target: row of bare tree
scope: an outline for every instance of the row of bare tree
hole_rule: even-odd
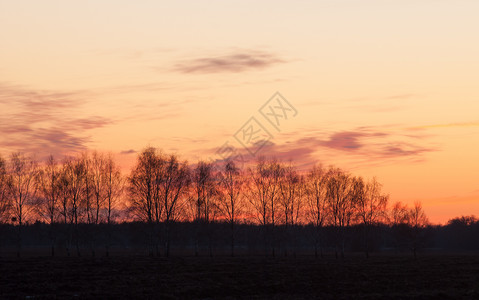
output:
[[[314,224],[317,233],[315,237],[316,253],[321,250],[321,234],[323,226],[331,226],[337,230],[336,254],[344,255],[345,229],[352,225],[362,225],[366,252],[368,256],[370,228],[381,224],[402,225],[419,230],[428,224],[427,218],[418,202],[412,209],[398,203],[388,208],[389,197],[382,192],[382,186],[376,179],[366,180],[338,168],[316,165],[306,172],[299,172],[292,163],[287,163],[272,159],[259,158],[254,166],[243,170],[232,161],[217,163],[201,161],[193,165],[173,154],[168,154],[151,147],[138,154],[137,161],[129,176],[123,176],[111,155],[94,152],[66,158],[59,163],[52,157],[41,164],[21,153],[13,153],[8,161],[0,158],[0,222],[11,222],[21,227],[25,221],[42,220],[51,224],[60,223],[75,225],[82,223],[92,224],[105,223],[109,224],[114,221],[141,220],[149,224],[163,224],[166,255],[170,252],[170,224],[179,221],[190,221],[198,223],[197,229],[208,232],[210,222],[227,222],[231,230],[231,255],[235,252],[235,225],[239,223],[256,223],[262,227],[266,246],[275,255],[277,225],[286,228],[302,224]]]
[[[75,231],[79,223],[97,224],[103,222],[111,224],[116,207],[123,195],[124,180],[118,167],[110,155],[94,152],[90,154],[85,153],[77,157],[67,157],[60,164],[51,156],[42,164],[21,153],[13,153],[8,162],[0,157],[0,223],[10,222],[18,226],[18,242],[19,254],[22,243],[22,227],[26,221],[37,220],[43,220],[53,225],[57,223],[71,224]],[[54,241],[53,230],[52,233],[52,244]],[[52,254],[54,249],[52,245]]]
[[[97,224],[101,222],[111,223],[114,209],[123,195],[123,179],[119,168],[110,155],[105,155],[94,151],[91,155],[86,153],[76,157],[69,157],[58,163],[51,155],[42,165],[21,153],[13,153],[8,162],[0,157],[0,222],[6,222],[10,221],[21,226],[27,220],[42,220],[52,223],[58,222],[78,224],[80,222],[91,224]]]
[[[397,225],[401,224],[418,229],[423,228],[428,222],[419,202],[411,210],[397,202],[390,211],[388,207],[388,195],[383,194],[381,184],[374,178],[368,181],[350,174],[338,168],[316,165],[307,172],[299,172],[293,165],[272,159],[259,158],[255,166],[242,170],[235,165],[234,161],[227,161],[220,164],[202,161],[190,166],[175,155],[162,153],[153,148],[148,148],[139,154],[138,161],[128,180],[129,208],[136,217],[150,223],[161,222],[165,224],[166,248],[167,254],[169,250],[169,222],[179,220],[190,220],[207,227],[210,222],[219,220],[229,223],[231,228],[231,252],[234,253],[235,225],[239,222],[253,222],[263,227],[265,237],[270,236],[269,246],[274,256],[276,226],[286,227],[301,224],[312,224],[317,228],[316,245],[321,251],[321,227],[332,226],[337,229],[337,251],[344,255],[345,227],[361,224],[364,229],[366,254],[368,250],[367,240],[371,227],[384,223]]]

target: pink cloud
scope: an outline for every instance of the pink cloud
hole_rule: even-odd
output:
[[[113,120],[99,116],[76,117],[76,112],[85,102],[86,95],[82,92],[37,91],[26,87],[0,83],[0,104],[7,108],[1,113],[0,122],[0,149],[8,152],[19,151],[36,155],[40,159],[51,154],[58,155],[81,151],[87,148],[86,144],[90,141],[88,130],[103,127],[112,124]]]

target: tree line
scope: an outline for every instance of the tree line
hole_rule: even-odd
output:
[[[8,159],[0,158],[0,223],[9,223],[15,225],[18,231],[18,242],[19,254],[22,243],[22,227],[29,222],[44,222],[51,225],[52,253],[54,255],[55,226],[61,224],[68,228],[69,244],[79,252],[79,225],[109,225],[120,222],[141,221],[148,225],[150,251],[163,247],[165,255],[170,255],[172,226],[179,222],[189,222],[195,225],[194,243],[195,253],[199,251],[201,239],[205,237],[211,255],[215,237],[210,227],[222,222],[229,227],[230,252],[235,255],[237,226],[243,224],[253,224],[260,228],[265,252],[274,256],[281,243],[279,235],[304,225],[314,228],[313,240],[316,255],[321,255],[325,230],[334,231],[334,254],[344,256],[346,239],[351,226],[360,226],[364,252],[369,255],[371,241],[377,232],[374,228],[385,225],[404,231],[411,237],[411,249],[415,254],[419,245],[421,232],[429,223],[420,203],[415,203],[412,208],[397,202],[392,205],[376,178],[365,179],[333,166],[315,165],[306,171],[299,171],[292,162],[286,162],[271,158],[261,157],[249,168],[239,168],[233,159],[220,162],[201,161],[192,164],[174,154],[149,147],[139,152],[136,163],[128,175],[123,175],[112,155],[93,151],[58,160],[51,156],[41,163],[22,153],[12,153]]]

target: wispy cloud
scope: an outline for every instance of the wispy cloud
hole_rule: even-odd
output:
[[[398,163],[417,163],[427,159],[427,154],[440,150],[436,145],[432,145],[425,135],[415,135],[401,129],[401,125],[386,125],[379,127],[358,127],[342,131],[319,131],[315,129],[307,129],[296,132],[283,133],[279,140],[269,141],[256,153],[256,157],[251,156],[246,149],[238,145],[230,145],[235,149],[234,156],[239,155],[237,160],[246,165],[253,163],[258,156],[274,157],[285,162],[292,161],[301,170],[307,170],[314,164],[320,162],[326,165],[341,162],[345,168],[352,169]],[[218,154],[219,148],[212,148],[208,149],[197,149],[199,153],[205,153],[220,162],[222,161]]]
[[[257,69],[263,69],[280,63],[284,63],[285,61],[272,53],[248,50],[241,51],[236,51],[228,54],[213,56],[202,57],[189,60],[181,61],[175,64],[174,70],[181,73],[201,73],[238,72],[242,72]]]
[[[67,153],[80,151],[86,149],[90,138],[87,131],[92,129],[99,128],[112,124],[113,120],[100,116],[77,116],[78,109],[86,102],[87,94],[81,91],[64,92],[37,90],[22,86],[0,83],[0,103],[2,110],[0,121],[0,148],[4,151],[20,151],[34,154],[41,158],[50,154],[59,155]]]
[[[275,156],[283,160],[294,160],[297,164],[305,166],[310,165],[325,158],[340,157],[348,159],[356,165],[376,165],[388,162],[401,161],[417,162],[425,159],[425,155],[430,152],[438,151],[438,149],[430,145],[423,139],[419,139],[412,136],[392,131],[388,132],[373,128],[357,128],[352,130],[317,134],[311,135],[306,132],[301,132],[305,137],[291,139],[286,142],[273,144],[272,143],[261,150],[261,153],[268,156]],[[332,162],[327,159],[324,163],[328,164]],[[300,134],[296,134],[292,136],[297,136]]]
[[[431,148],[424,147],[408,143],[400,142],[402,143],[393,143],[384,146],[378,149],[376,153],[378,157],[386,158],[405,157],[416,157],[428,152],[436,151],[435,149]]]
[[[361,148],[363,146],[358,139],[366,135],[361,132],[351,132],[345,131],[347,132],[341,132],[332,134],[329,138],[329,140],[321,141],[320,145],[328,147],[333,149],[342,150],[353,151]]]

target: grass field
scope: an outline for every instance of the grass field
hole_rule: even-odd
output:
[[[173,299],[177,298],[222,299],[250,298],[301,299],[319,298],[324,299],[402,299],[413,298],[428,299],[439,298],[444,299],[479,298],[479,256],[467,255],[460,256],[430,255],[421,257],[416,260],[409,257],[382,256],[369,258],[353,257],[337,260],[332,257],[317,260],[313,257],[282,258],[244,257],[231,258],[227,257],[177,257],[169,258],[147,257],[132,257],[86,258],[88,257],[0,259],[0,294],[2,298],[90,298],[152,298]]]

